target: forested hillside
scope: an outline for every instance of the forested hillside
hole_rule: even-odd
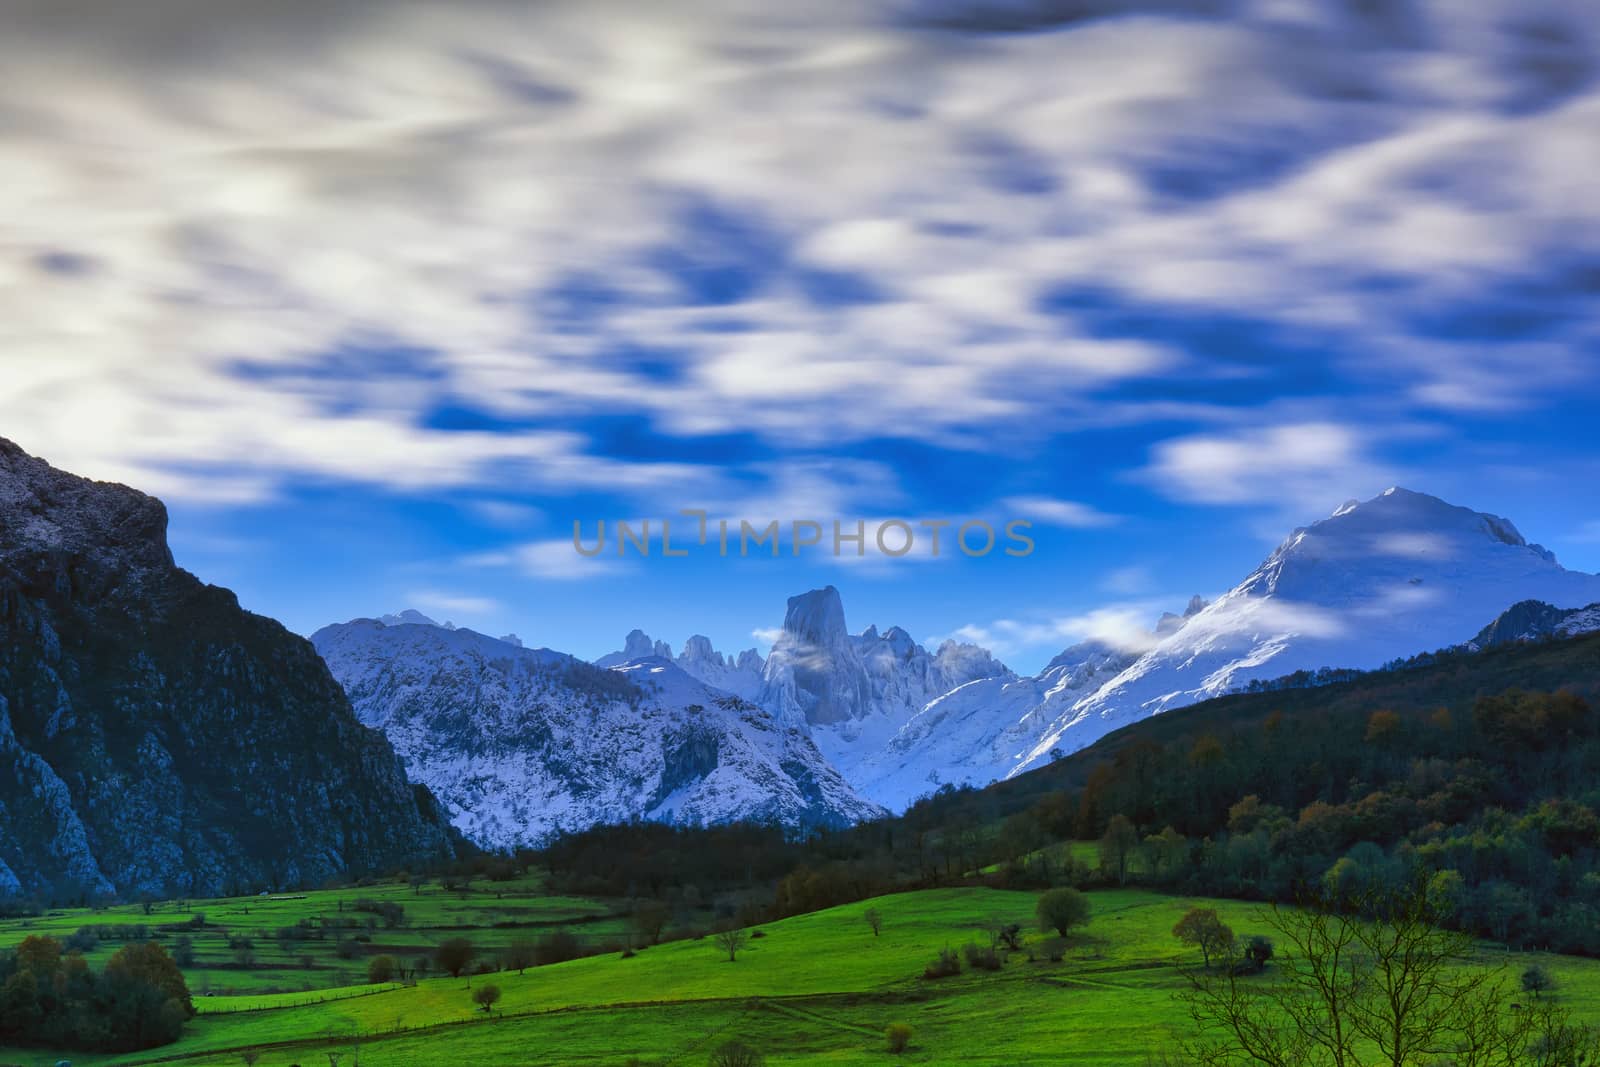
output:
[[[1243,898],[1295,899],[1315,889],[1350,897],[1425,874],[1453,901],[1453,923],[1510,943],[1600,955],[1600,634],[1568,640],[1515,645],[1372,674],[1337,684],[1231,696],[1148,719],[1039,771],[981,790],[946,789],[918,803],[903,816],[797,842],[758,827],[700,831],[637,826],[607,828],[561,840],[539,857],[553,875],[575,888],[656,894],[742,890],[750,913],[792,914],[898,888],[947,884],[977,877],[1009,886],[1104,882],[1141,883]],[[1089,865],[1052,843],[1097,840],[1100,863]]]

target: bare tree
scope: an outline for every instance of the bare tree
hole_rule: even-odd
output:
[[[727,953],[729,962],[735,962],[737,953],[747,945],[749,938],[747,930],[737,928],[731,928],[719,932],[714,935],[714,942],[719,948]]]
[[[1458,1067],[1575,1067],[1600,1053],[1596,1032],[1572,1025],[1567,1014],[1545,1001],[1532,1011],[1510,1002],[1502,973],[1474,964],[1471,936],[1443,929],[1421,885],[1395,894],[1365,897],[1359,912],[1335,908],[1320,900],[1299,908],[1272,908],[1262,919],[1277,932],[1284,964],[1275,982],[1247,976],[1251,970],[1228,958],[1222,968],[1188,972],[1192,989],[1184,996],[1200,1033],[1183,1051],[1201,1067],[1232,1067],[1245,1063],[1268,1067],[1396,1067],[1446,1061]]]
[[[882,927],[882,916],[878,909],[874,908],[868,908],[863,914],[863,918],[871,929],[874,937],[880,936]]]

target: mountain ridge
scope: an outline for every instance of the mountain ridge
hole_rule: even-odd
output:
[[[166,538],[167,512],[159,500],[124,486],[78,478],[0,439],[0,753],[0,890],[66,898],[147,892],[187,895],[319,882],[337,875],[453,855],[453,842],[427,791],[412,788],[387,741],[358,723],[342,692],[310,645],[271,620],[243,611],[234,596],[176,567]]]

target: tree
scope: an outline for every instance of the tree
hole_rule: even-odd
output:
[[[476,956],[476,949],[470,941],[464,938],[451,938],[441,943],[435,951],[435,959],[440,969],[455,977],[460,977],[468,968]]]
[[[527,968],[536,964],[536,946],[532,941],[525,938],[511,940],[502,955],[502,967],[507,970],[515,970],[522,975]]]
[[[1256,972],[1263,971],[1276,952],[1274,946],[1270,939],[1262,935],[1251,935],[1247,940],[1242,953],[1243,960]]]
[[[1250,1063],[1268,1067],[1352,1067],[1367,1063],[1402,1066],[1447,1061],[1461,1067],[1574,1067],[1600,1054],[1600,1037],[1572,1024],[1567,1014],[1547,1000],[1530,1006],[1511,1004],[1499,974],[1471,966],[1472,936],[1442,929],[1422,883],[1406,890],[1362,900],[1365,917],[1323,899],[1298,909],[1273,908],[1266,917],[1293,963],[1271,984],[1243,978],[1238,967],[1189,972],[1191,989],[1185,998],[1199,1033],[1184,1049],[1188,1058],[1205,1067]]]
[[[723,1044],[712,1053],[708,1061],[709,1067],[764,1067],[765,1059],[761,1053],[740,1041],[735,1040]]]
[[[369,962],[367,970],[368,980],[370,984],[385,984],[394,980],[397,967],[394,957],[390,955],[384,954],[373,957]]]
[[[913,1030],[910,1025],[903,1023],[892,1023],[886,1029],[885,1033],[888,1050],[892,1053],[900,1053],[906,1050],[909,1045]]]
[[[635,908],[632,918],[633,928],[652,945],[659,943],[661,935],[670,917],[670,908],[663,902],[652,900],[640,902]]]
[[[874,937],[880,936],[882,926],[882,916],[877,908],[868,908],[863,913],[863,918],[872,931]]]
[[[719,948],[727,953],[729,962],[735,962],[737,953],[747,945],[749,939],[748,932],[740,928],[729,928],[714,934],[714,942]]]
[[[1132,822],[1125,815],[1115,814],[1110,819],[1105,832],[1099,840],[1099,856],[1102,871],[1117,878],[1119,886],[1126,884],[1130,861],[1140,842],[1138,833]]]
[[[1086,924],[1090,917],[1090,902],[1084,894],[1069,886],[1050,890],[1041,895],[1036,906],[1036,914],[1042,930],[1055,930],[1061,937],[1066,937],[1072,928]]]
[[[472,1000],[486,1013],[491,1013],[494,1006],[501,998],[501,989],[495,984],[485,984],[480,986],[472,992]]]
[[[1208,969],[1214,957],[1220,959],[1228,956],[1235,942],[1234,932],[1222,922],[1214,909],[1204,908],[1191,908],[1173,928],[1172,934],[1183,943],[1199,947],[1202,952],[1204,964]]]
[[[255,1067],[261,1057],[261,1053],[257,1050],[250,1049],[241,1053],[241,1061],[248,1067]]]
[[[1175,879],[1188,856],[1189,847],[1187,838],[1168,824],[1161,833],[1147,836],[1143,844],[1147,867],[1156,880],[1165,882]]]
[[[1555,980],[1542,966],[1533,965],[1523,971],[1520,978],[1521,989],[1525,992],[1532,993],[1536,998],[1547,992],[1553,991],[1556,986]]]

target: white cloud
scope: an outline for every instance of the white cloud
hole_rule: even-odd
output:
[[[1144,565],[1135,564],[1107,571],[1101,580],[1100,587],[1103,591],[1122,596],[1133,596],[1150,592],[1155,588],[1156,582],[1153,572]]]
[[[1015,511],[1016,517],[1045,524],[1071,528],[1099,528],[1116,524],[1120,518],[1079,502],[1069,500],[1036,496],[1009,497],[1001,502],[1003,507]]]
[[[1158,443],[1142,475],[1173,498],[1209,504],[1268,504],[1316,509],[1333,500],[1368,496],[1378,487],[1395,483],[1394,476],[1369,458],[1367,439],[1354,428],[1330,422],[1304,422],[1254,429],[1192,435]]]
[[[407,602],[416,605],[425,612],[458,617],[470,618],[496,614],[503,611],[503,605],[491,598],[430,590],[420,590],[408,594]]]
[[[1330,5],[1305,5],[1297,18],[1164,19],[1172,4],[1118,4],[1132,18],[1062,20],[1066,32],[980,36],[899,27],[906,5],[813,4],[781,15],[761,4],[218,4],[157,0],[137,5],[52,4],[52,18],[9,17],[0,59],[19,92],[0,137],[8,200],[0,268],[0,427],[70,468],[220,502],[261,498],[288,477],[427,489],[505,484],[670,495],[711,477],[697,465],[613,459],[568,420],[593,412],[636,414],[667,434],[749,433],[784,451],[893,437],[992,449],[1017,425],[1049,432],[1156,416],[1162,403],[1098,402],[1105,386],[1228,362],[1230,354],[1105,335],[1079,310],[1041,311],[1037,298],[1059,287],[1357,335],[1365,343],[1318,356],[1399,402],[1436,410],[1508,411],[1591,374],[1580,353],[1596,322],[1580,303],[1552,341],[1508,347],[1416,337],[1415,309],[1461,306],[1600,236],[1600,204],[1588,189],[1600,88],[1551,82],[1514,32],[1523,4],[1489,0],[1467,11],[1422,5],[1404,65],[1393,62],[1398,27],[1354,27]],[[1188,498],[1227,503],[1260,495],[1262,480],[1200,437],[1159,458],[1157,474]],[[436,405],[486,408],[522,428],[504,434],[436,427]],[[1580,60],[1593,60],[1592,12],[1555,5],[1546,14]],[[811,299],[806,272],[844,272],[876,297],[860,304]],[[980,28],[997,18],[991,6],[954,4],[934,24]],[[681,290],[698,269],[713,286],[734,278],[726,303],[708,307]],[[562,302],[574,280],[594,282],[614,299]],[[657,374],[618,352],[660,352],[671,370]],[[1325,431],[1321,443],[1363,462],[1357,443]],[[1322,476],[1304,455],[1292,470]]]

